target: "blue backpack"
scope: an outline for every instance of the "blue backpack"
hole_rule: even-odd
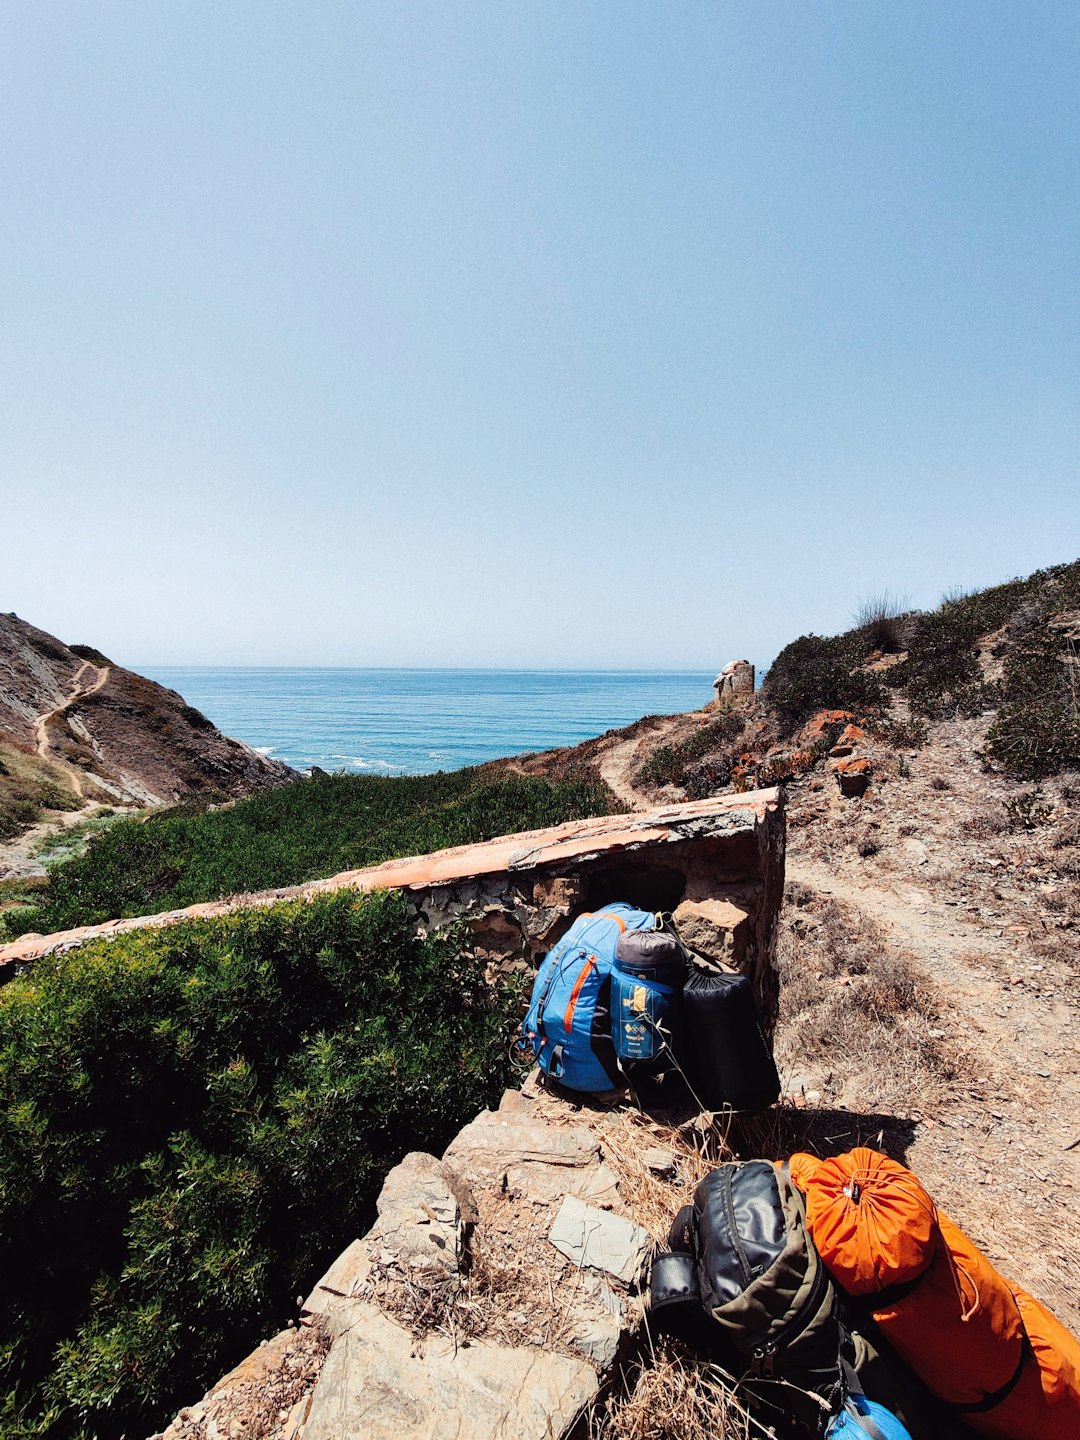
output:
[[[612,1038],[611,1001],[611,976],[617,942],[624,932],[655,929],[657,916],[623,903],[612,903],[600,911],[579,916],[562,939],[545,957],[535,978],[530,1006],[521,1027],[523,1043],[530,1047],[542,1071],[571,1090],[597,1094],[626,1086]]]

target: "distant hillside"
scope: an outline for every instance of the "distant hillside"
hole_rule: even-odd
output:
[[[958,719],[979,720],[978,755],[985,768],[1014,780],[1035,781],[1080,768],[1080,560],[975,593],[950,595],[933,611],[906,610],[883,599],[867,604],[853,629],[832,637],[804,634],[780,651],[757,695],[708,706],[690,715],[646,718],[575,747],[522,757],[510,763],[522,773],[605,781],[626,809],[660,799],[702,798],[714,793],[782,782],[838,759],[861,755],[874,742],[896,751],[921,746],[933,724]],[[836,749],[848,722],[854,722],[860,734]]]
[[[978,592],[948,596],[934,612],[905,611],[883,600],[866,606],[859,625],[837,637],[803,636],[782,650],[767,674],[762,697],[782,732],[794,730],[820,708],[849,709],[869,719],[905,708],[918,719],[971,718],[992,710],[998,712],[986,735],[986,762],[1020,778],[1037,779],[1080,765],[1080,560]]]
[[[295,775],[286,765],[265,758],[241,742],[226,736],[178,694],[119,666],[86,645],[68,645],[12,614],[0,614],[0,839],[13,834],[36,818],[40,809],[78,809],[87,801],[150,806],[191,796],[235,797],[282,783]]]

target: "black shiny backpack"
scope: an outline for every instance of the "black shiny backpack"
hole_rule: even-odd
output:
[[[648,1311],[655,1330],[673,1335],[711,1356],[768,1421],[784,1434],[823,1436],[832,1422],[864,1393],[901,1415],[915,1440],[926,1440],[929,1434],[901,1384],[866,1335],[854,1327],[806,1229],[804,1201],[784,1170],[765,1160],[719,1165],[696,1187],[693,1204],[678,1212],[669,1237],[670,1250],[653,1260]],[[859,1423],[869,1437],[874,1427]]]

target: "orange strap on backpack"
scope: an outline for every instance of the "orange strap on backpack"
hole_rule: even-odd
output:
[[[842,1290],[866,1303],[885,1340],[903,1357],[934,1395],[979,1433],[1011,1440],[1076,1440],[1080,1435],[1080,1343],[1034,1299],[1011,1286],[972,1241],[939,1210],[912,1171],[885,1156],[861,1147],[826,1161],[800,1152],[789,1161],[792,1179],[806,1197],[808,1227],[819,1253]]]

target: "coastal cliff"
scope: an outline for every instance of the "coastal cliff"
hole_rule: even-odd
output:
[[[294,771],[221,732],[177,693],[114,663],[90,646],[67,644],[12,614],[0,614],[0,839],[31,823],[41,809],[76,810],[91,802],[139,807],[179,801],[190,796],[233,798],[295,779]]]

